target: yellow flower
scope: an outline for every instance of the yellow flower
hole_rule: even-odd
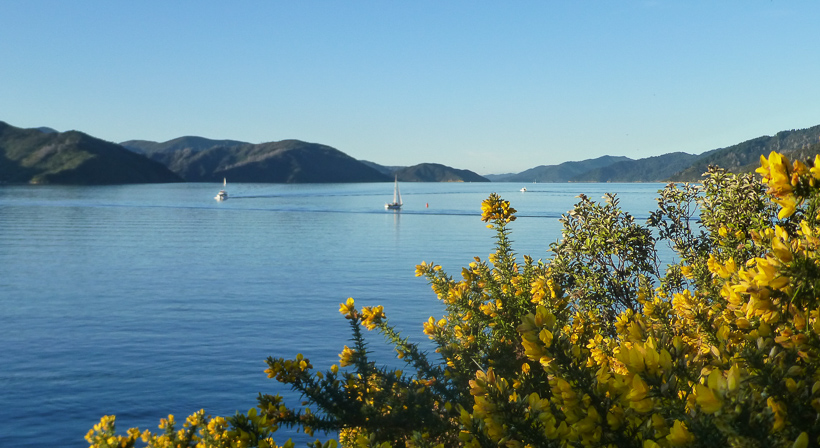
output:
[[[423,325],[423,333],[429,336],[433,336],[436,332],[437,328],[435,323],[435,319],[431,316],[426,323],[425,321]]]
[[[723,404],[719,397],[715,394],[713,390],[707,386],[700,384],[696,384],[696,400],[702,411],[708,414],[713,414],[722,409]]]
[[[634,402],[642,400],[646,397],[648,390],[648,386],[639,375],[633,375],[632,387],[628,394],[626,398]]]
[[[776,402],[772,396],[767,399],[767,404],[772,411],[774,415],[774,421],[772,429],[772,432],[777,432],[785,427],[786,419],[786,406],[782,403]]]
[[[762,174],[763,178],[763,183],[769,184],[769,192],[777,197],[781,197],[792,192],[790,167],[788,158],[772,150],[767,161],[762,155],[761,158],[761,168],[758,168],[757,172]]]
[[[781,210],[778,214],[778,219],[784,219],[794,214],[796,210],[797,201],[793,195],[789,194],[784,196],[780,199],[775,199],[774,202],[781,206]]]
[[[342,352],[339,356],[340,360],[340,366],[345,367],[352,365],[356,352],[352,349],[345,345]]]
[[[809,443],[809,438],[807,433],[806,432],[802,432],[793,443],[792,448],[807,448]]]
[[[816,179],[820,179],[820,154],[819,154],[815,156],[815,161],[814,159],[813,167],[809,170],[812,176]]]
[[[352,318],[355,311],[354,302],[354,298],[348,298],[345,304],[340,304],[339,312],[344,315],[348,318]]]
[[[362,319],[361,324],[365,326],[368,330],[372,330],[377,327],[377,325],[381,323],[385,316],[383,309],[383,306],[380,305],[375,307],[364,307],[362,310]]]
[[[426,262],[422,261],[422,263],[418,265],[416,265],[415,270],[415,276],[418,277],[423,275],[429,272],[430,267],[434,265],[430,264],[429,266]]]
[[[516,210],[510,206],[509,201],[502,200],[497,193],[492,193],[487,199],[483,201],[481,206],[482,212],[481,220],[485,222],[494,221],[501,221],[505,223],[508,223],[515,220],[516,218],[514,214]]]
[[[670,431],[666,438],[672,446],[684,446],[689,444],[694,441],[694,435],[689,431],[684,423],[679,420],[675,420],[673,426]]]

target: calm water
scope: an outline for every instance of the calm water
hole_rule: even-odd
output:
[[[116,414],[120,433],[133,426],[155,429],[159,419],[171,413],[180,418],[203,407],[211,415],[229,415],[255,407],[258,392],[288,394],[288,390],[264,375],[266,356],[292,357],[301,351],[322,371],[338,360],[338,354],[350,338],[348,323],[338,312],[338,304],[353,296],[359,306],[383,304],[389,320],[413,340],[424,342],[421,323],[442,310],[425,280],[414,277],[414,266],[423,260],[436,262],[454,276],[477,255],[485,259],[492,249],[493,233],[479,219],[480,202],[491,192],[498,192],[520,212],[512,226],[516,252],[546,259],[548,245],[559,237],[558,217],[573,205],[579,192],[598,199],[606,190],[619,193],[623,207],[641,220],[647,217],[660,184],[530,184],[526,193],[519,192],[522,184],[407,184],[401,184],[405,207],[400,213],[384,211],[383,204],[392,198],[392,184],[271,185],[267,184],[228,184],[231,199],[220,204],[212,198],[221,185],[192,184],[92,187],[0,186],[0,390],[0,447],[88,446],[82,437],[105,414]],[[390,357],[378,334],[372,334],[372,347]]]

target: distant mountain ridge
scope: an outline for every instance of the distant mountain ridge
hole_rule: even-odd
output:
[[[490,180],[472,171],[455,168],[440,164],[432,163],[423,163],[408,167],[400,166],[383,166],[373,162],[365,161],[361,161],[387,175],[392,176],[403,182],[489,182]]]
[[[392,180],[390,177],[329,146],[295,140],[284,140],[277,142],[254,144],[230,141],[229,145],[214,144],[205,150],[203,145],[196,147],[167,145],[166,149],[148,150],[146,155],[165,164],[186,181],[197,182],[215,182],[227,178],[234,182],[307,183],[368,182],[386,182]],[[208,142],[198,140],[200,144]]]
[[[401,169],[395,172],[397,179],[404,182],[490,182],[488,179],[473,172],[468,170],[457,169],[440,164],[430,163],[424,163]]]
[[[760,156],[777,150],[791,158],[810,159],[820,151],[820,125],[805,129],[782,131],[773,136],[762,136],[727,147],[710,150],[698,155],[679,152],[634,160],[627,157],[609,155],[587,160],[566,162],[556,165],[542,165],[517,173],[481,176],[473,172],[434,163],[423,163],[408,167],[383,166],[373,162],[357,160],[330,146],[293,140],[255,144],[234,140],[214,140],[193,136],[181,137],[161,143],[144,140],[129,140],[117,145],[77,131],[60,132],[48,127],[21,129],[0,121],[0,183],[104,184],[189,181],[202,182],[218,182],[227,177],[233,182],[313,183],[350,182],[388,182],[395,177],[404,182],[484,182],[488,181],[525,182],[636,182],[698,181],[709,165],[716,165],[733,172],[751,172],[758,166]]]
[[[489,176],[493,181],[524,182],[659,182],[677,181],[699,182],[711,164],[736,173],[751,172],[758,166],[761,154],[767,156],[772,151],[781,152],[792,158],[812,158],[820,149],[820,125],[809,128],[796,130],[782,131],[773,136],[762,136],[727,147],[715,149],[697,155],[680,152],[634,160],[624,157],[607,156],[575,162],[565,162],[558,165],[540,166],[515,174]]]
[[[124,147],[135,152],[146,155],[150,155],[160,153],[167,153],[187,150],[191,152],[198,152],[217,147],[232,147],[246,145],[251,143],[232,140],[215,140],[194,136],[184,136],[167,141],[162,143],[144,140],[131,140],[119,143]]]
[[[699,157],[698,156],[681,152],[677,152],[641,159],[620,161],[574,176],[570,181],[577,182],[650,182],[663,181],[678,172],[682,166],[687,166]]]
[[[543,165],[535,167],[513,175],[503,179],[504,181],[515,182],[567,182],[572,181],[575,177],[596,169],[608,166],[618,162],[633,160],[626,157],[619,157],[607,155],[593,159],[565,162],[558,165]]]
[[[346,182],[376,182],[389,181],[396,177],[403,182],[489,182],[485,178],[471,171],[458,169],[439,164],[424,163],[409,167],[383,166],[373,162],[356,160],[329,146],[295,140],[255,144],[233,140],[214,140],[200,137],[186,136],[160,143],[143,140],[131,140],[121,143],[124,147],[164,164],[188,182],[212,182],[227,178],[234,182],[321,183]]]
[[[760,155],[768,155],[771,151],[775,151],[787,153],[794,152],[807,148],[817,143],[820,138],[820,125],[805,129],[782,131],[773,136],[761,136],[735,145],[706,152],[701,155],[690,165],[671,176],[669,180],[676,181],[688,181],[699,180],[703,172],[705,172],[709,165],[715,165],[733,172],[747,171],[749,165],[758,166]]]
[[[77,131],[59,133],[49,128],[25,129],[15,127],[0,121],[0,183],[66,184],[81,185],[96,185],[142,183],[160,183],[179,182],[183,180],[161,164],[131,152],[119,145],[99,139]]]
[[[363,160],[359,161],[383,173],[384,174],[392,176],[395,172],[402,169],[407,167],[401,166],[384,166],[371,161]]]
[[[194,136],[179,137],[165,142],[142,140],[130,140],[117,144],[101,140],[76,131],[60,132],[48,127],[21,129],[0,122],[4,127],[0,129],[11,143],[0,146],[4,157],[0,161],[0,183],[120,184],[127,183],[192,181],[197,182],[219,182],[225,177],[234,182],[312,183],[358,182],[389,182],[396,176],[405,181],[434,182],[486,182],[486,179],[468,170],[461,170],[438,164],[420,164],[413,167],[385,167],[371,162],[359,161],[330,146],[293,140],[256,144],[235,140],[215,140]],[[159,168],[160,174],[152,172]],[[54,154],[59,157],[45,157]]]

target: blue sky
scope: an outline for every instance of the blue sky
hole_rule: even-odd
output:
[[[0,120],[19,127],[49,126],[61,131],[76,129],[113,142],[135,139],[162,141],[186,135],[260,143],[291,138],[330,145],[354,157],[392,166],[434,162],[487,174],[521,171],[536,166],[611,154],[639,158],[677,151],[698,153],[784,130],[820,125],[820,2],[771,0],[721,1],[316,1],[84,1],[0,0]]]

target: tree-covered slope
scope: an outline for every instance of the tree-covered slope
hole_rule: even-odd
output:
[[[396,172],[407,167],[403,166],[389,166],[381,165],[377,163],[365,160],[358,160],[362,163],[373,168],[382,173],[391,176]]]
[[[600,168],[619,162],[633,160],[626,157],[606,156],[580,161],[567,162],[557,165],[542,165],[505,178],[504,181],[513,182],[567,182],[580,175],[589,171]]]
[[[748,167],[758,164],[761,155],[767,155],[772,151],[788,153],[809,147],[817,142],[820,137],[820,125],[806,129],[783,131],[778,133],[774,136],[763,136],[728,147],[710,151],[701,155],[689,166],[670,176],[670,180],[677,181],[700,181],[703,173],[707,171],[708,166],[715,165],[735,173],[747,171]]]
[[[229,148],[251,144],[234,140],[216,140],[193,136],[176,138],[165,142],[156,142],[144,140],[131,140],[121,143],[124,147],[135,152],[142,154],[151,159],[161,163],[177,174],[185,171],[193,156],[203,151],[218,148]]]
[[[489,180],[469,170],[457,169],[440,164],[430,163],[424,163],[413,166],[404,168],[394,172],[399,181],[410,182],[489,182]]]
[[[200,151],[194,154],[178,151],[179,159],[171,168],[187,181],[207,182],[220,181],[225,177],[234,182],[310,183],[361,182],[381,182],[393,180],[392,178],[329,146],[295,140],[227,147],[222,146]]]
[[[22,129],[0,122],[0,183],[26,183],[92,185],[110,184],[178,182],[182,180],[161,164],[128,150],[117,144],[101,140],[80,132],[72,131],[62,133],[54,132],[44,132],[38,129]]]
[[[202,137],[192,136],[186,136],[177,138],[164,142],[158,142],[143,140],[131,140],[120,143],[123,146],[130,150],[150,156],[164,153],[168,153],[186,150],[194,153],[217,147],[230,147],[246,145],[250,143],[233,140],[215,140]]]
[[[699,156],[679,152],[641,159],[617,162],[607,166],[591,170],[572,178],[571,181],[582,182],[657,182],[664,181],[680,170],[681,166],[689,166]]]

